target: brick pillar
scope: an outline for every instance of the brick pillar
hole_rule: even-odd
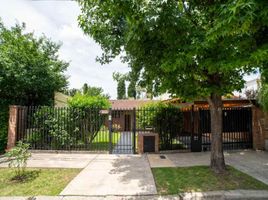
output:
[[[149,136],[154,136],[155,138],[155,146],[154,151],[155,153],[159,153],[159,134],[155,133],[138,133],[138,152],[139,154],[143,154],[144,152],[144,137]]]
[[[252,109],[252,126],[253,144],[253,149],[258,150],[263,150],[265,145],[265,138],[264,121],[264,114],[260,108],[253,106]]]
[[[264,132],[265,146],[265,150],[268,151],[268,113],[266,113],[268,112],[264,113]]]
[[[7,151],[14,147],[16,144],[17,133],[18,117],[18,106],[10,106],[9,109],[9,119],[8,134],[8,138],[7,147],[6,149]]]

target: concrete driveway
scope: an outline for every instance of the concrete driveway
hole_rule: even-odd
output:
[[[224,153],[226,163],[238,169],[243,172],[248,174],[265,183],[268,184],[268,152],[262,151],[242,150],[240,151],[230,151]],[[189,166],[208,165],[210,164],[210,152],[200,152],[196,153],[183,153],[163,154],[167,159],[161,159],[159,155],[155,154],[149,154],[148,157],[151,167],[185,167]]]
[[[91,195],[95,196],[102,195],[148,195],[157,194],[153,176],[146,155],[103,155],[99,154],[93,159],[88,164],[69,184],[61,193],[60,195]]]

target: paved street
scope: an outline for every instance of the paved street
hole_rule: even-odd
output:
[[[181,194],[161,196],[162,195],[147,195],[125,196],[119,196],[113,195],[109,196],[84,196],[86,195],[80,196],[48,196],[26,197],[0,197],[0,200],[268,200],[268,191],[250,190],[232,190],[230,191],[221,191],[201,192],[181,193]]]

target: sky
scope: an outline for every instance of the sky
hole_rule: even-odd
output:
[[[112,63],[106,65],[102,65],[95,60],[97,56],[101,55],[102,51],[99,45],[95,43],[93,39],[88,36],[84,35],[82,31],[78,26],[77,18],[80,12],[79,6],[75,1],[59,0],[0,0],[0,16],[5,25],[9,27],[17,23],[26,22],[26,31],[30,32],[34,31],[37,36],[44,34],[56,42],[61,42],[62,46],[59,53],[60,54],[60,58],[66,61],[70,61],[70,65],[66,73],[69,78],[69,88],[81,88],[85,82],[91,86],[103,87],[105,93],[108,93],[112,99],[116,99],[116,83],[112,78],[113,72],[127,73],[129,69],[126,63],[122,63],[119,58],[115,59]],[[245,76],[245,80],[250,80],[255,79],[259,74],[253,75]]]
[[[26,22],[26,32],[33,32],[38,36],[44,34],[56,42],[61,42],[62,46],[59,53],[61,60],[70,61],[70,65],[66,73],[69,77],[69,88],[81,88],[84,83],[94,86],[102,87],[105,93],[108,93],[112,99],[116,99],[116,82],[111,78],[114,71],[124,73],[130,71],[126,63],[122,63],[119,58],[115,59],[112,63],[106,65],[102,65],[95,60],[97,56],[101,55],[102,51],[99,45],[95,43],[93,39],[88,36],[84,35],[82,31],[78,26],[77,18],[80,12],[79,6],[76,2],[72,1],[48,0],[36,0],[0,0],[0,16],[5,25],[9,27],[17,23]]]

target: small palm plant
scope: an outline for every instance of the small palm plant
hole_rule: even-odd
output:
[[[30,145],[21,141],[19,141],[16,146],[9,151],[5,154],[8,159],[9,163],[9,167],[15,169],[15,177],[13,178],[17,179],[22,180],[24,176],[26,167],[27,166],[27,162],[31,154],[29,151],[29,147]]]

